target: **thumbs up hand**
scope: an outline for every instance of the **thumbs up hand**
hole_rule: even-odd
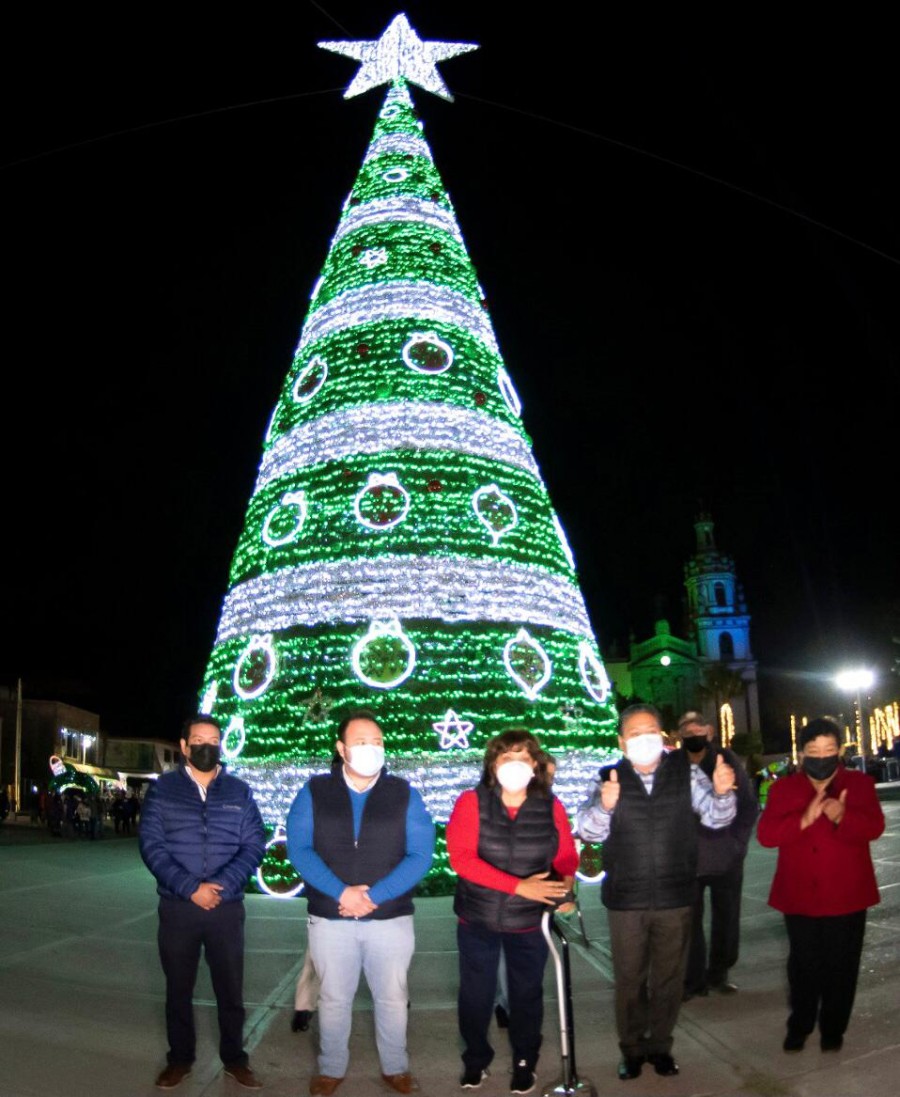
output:
[[[601,789],[601,804],[604,810],[611,813],[616,807],[620,794],[621,789],[618,780],[618,773],[615,768],[610,771],[608,780],[602,782]]]
[[[734,769],[725,760],[724,756],[720,750],[717,755],[715,767],[713,772],[712,781],[714,789],[717,795],[723,795],[729,791],[733,790],[736,786]]]
[[[845,813],[846,805],[847,790],[844,788],[837,799],[830,798],[823,801],[822,806],[822,812],[836,825],[840,823]]]

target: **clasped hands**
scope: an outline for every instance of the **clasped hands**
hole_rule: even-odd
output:
[[[369,885],[353,885],[345,888],[340,897],[339,901],[338,912],[341,917],[352,918],[356,919],[367,916],[377,909],[377,905],[368,898]]]
[[[223,885],[206,881],[201,883],[191,896],[191,901],[205,910],[211,910],[216,908],[221,902],[221,896],[220,894],[223,889]]]
[[[845,813],[847,790],[843,789],[837,798],[830,797],[826,798],[827,787],[821,787],[805,810],[801,819],[801,830],[810,826],[823,814],[835,825],[840,823]]]

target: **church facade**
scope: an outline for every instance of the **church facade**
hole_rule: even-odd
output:
[[[757,669],[750,642],[750,617],[733,559],[716,547],[712,517],[704,513],[695,520],[696,548],[683,567],[686,598],[685,639],[673,635],[668,620],[657,620],[652,637],[640,641],[632,636],[627,659],[606,661],[606,668],[617,694],[629,700],[651,702],[662,711],[667,729],[672,730],[680,713],[695,707],[715,717],[721,741],[727,746],[734,734],[760,730]]]

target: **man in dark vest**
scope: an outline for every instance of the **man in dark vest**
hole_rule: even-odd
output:
[[[719,753],[736,773],[737,814],[731,824],[724,828],[712,829],[697,821],[698,841],[697,879],[691,938],[684,984],[684,1000],[707,995],[710,989],[725,994],[734,994],[739,989],[728,978],[729,969],[737,963],[739,952],[739,932],[744,860],[759,813],[758,803],[745,767],[731,750],[714,746],[714,726],[700,712],[686,712],[679,720],[678,729],[682,745],[691,761],[711,778]],[[708,890],[710,905],[710,937],[708,954],[704,930],[705,894]]]
[[[672,1035],[681,1003],[695,885],[697,857],[696,815],[708,827],[727,827],[736,814],[735,771],[719,756],[711,779],[680,750],[665,751],[660,712],[650,704],[635,704],[622,711],[619,718],[619,745],[625,757],[600,771],[600,780],[577,812],[575,831],[582,840],[602,843],[604,877],[601,887],[602,900],[607,909],[614,976],[616,1021],[622,1058],[617,1073],[622,1081],[638,1077],[646,1060],[661,1075],[677,1075],[679,1068],[671,1053]]]
[[[288,857],[304,879],[308,908],[308,947],[319,982],[319,1072],[310,1079],[309,1094],[329,1097],[346,1077],[353,1002],[363,970],[373,999],[376,1039],[382,1079],[389,1088],[401,1094],[415,1093],[419,1086],[410,1071],[407,1044],[408,999],[407,974],[414,949],[413,896],[416,886],[431,866],[436,830],[419,793],[405,780],[385,772],[383,734],[373,713],[360,709],[347,716],[338,727],[336,751],[342,765],[333,765],[330,772],[312,777],[295,798],[287,818]]]

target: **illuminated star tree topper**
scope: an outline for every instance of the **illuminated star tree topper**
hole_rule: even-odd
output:
[[[318,43],[321,48],[349,57],[360,62],[362,66],[344,93],[345,98],[357,96],[373,88],[402,78],[442,98],[452,101],[453,97],[437,70],[437,63],[477,49],[478,44],[429,41],[422,41],[410,24],[405,14],[399,14],[392,20],[379,39],[356,41],[326,41]]]

